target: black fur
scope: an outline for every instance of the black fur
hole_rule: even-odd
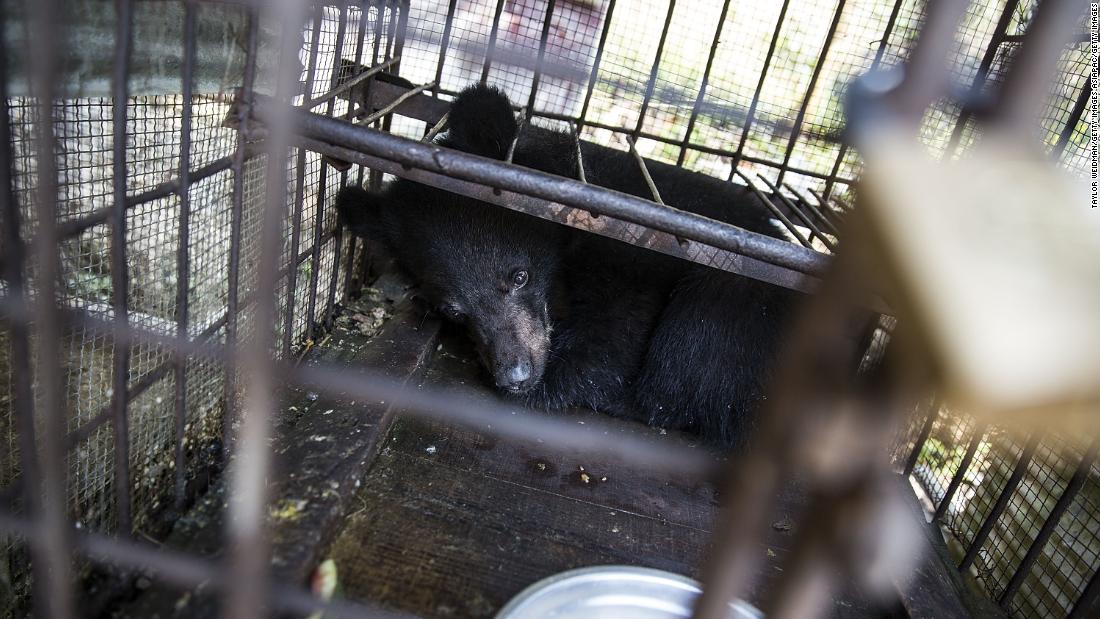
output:
[[[375,195],[349,186],[338,195],[336,205],[345,224],[356,233],[380,241],[421,287],[421,295],[455,321],[466,325],[493,380],[532,407],[550,409],[582,407],[633,418],[662,427],[691,431],[709,441],[731,446],[743,440],[760,401],[784,324],[798,295],[779,288],[524,215],[405,180],[397,180]],[[667,165],[650,162],[650,172],[668,204],[778,237],[768,214],[744,188]],[[465,90],[451,107],[448,130],[440,144],[502,160],[517,129],[507,98],[495,89],[478,86]],[[573,177],[577,164],[570,136],[531,126],[525,129],[514,154],[516,164]],[[645,182],[630,154],[591,144],[582,145],[588,182],[647,198]],[[508,385],[508,371],[527,363],[534,367],[532,379]],[[529,272],[529,283],[516,288],[513,279],[519,269]],[[537,340],[543,328],[550,332],[545,351]]]

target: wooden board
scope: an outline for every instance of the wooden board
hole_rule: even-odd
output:
[[[600,454],[559,453],[538,444],[497,441],[491,437],[434,423],[400,417],[394,425],[358,496],[359,506],[330,549],[345,596],[428,617],[489,617],[521,589],[542,578],[570,568],[604,564],[626,564],[659,568],[694,577],[706,552],[719,501],[712,484],[704,480],[679,480],[661,472],[625,469]],[[425,377],[425,384],[482,388],[478,367],[460,339],[447,337]],[[785,523],[799,506],[800,494],[791,486],[780,499],[784,507],[775,515],[776,525],[758,547],[767,562],[760,584],[765,588],[789,550],[792,535]],[[868,603],[852,596],[836,600],[834,616],[878,616]],[[611,442],[616,432],[646,436],[656,440],[686,440],[625,420],[608,433]],[[582,425],[596,413],[578,411],[569,415]]]

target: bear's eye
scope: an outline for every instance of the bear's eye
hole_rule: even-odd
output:
[[[448,319],[457,322],[461,322],[464,316],[461,310],[456,306],[452,304],[446,304],[441,306],[439,310],[442,315]]]
[[[513,287],[516,289],[522,288],[528,281],[529,276],[527,271],[522,269],[518,269],[512,273],[512,279]]]

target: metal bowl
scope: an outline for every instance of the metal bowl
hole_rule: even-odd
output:
[[[526,588],[514,598],[496,615],[496,619],[687,619],[691,617],[694,602],[701,592],[699,583],[686,577],[660,570],[629,566],[600,566],[571,570],[548,577]],[[749,603],[736,601],[730,604],[729,619],[762,619],[763,615]]]

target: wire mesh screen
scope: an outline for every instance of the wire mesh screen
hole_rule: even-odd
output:
[[[127,183],[126,252],[129,320],[135,326],[164,335],[174,335],[181,321],[196,340],[225,343],[230,323],[235,323],[234,338],[243,340],[255,328],[249,309],[255,287],[256,239],[265,187],[264,155],[253,155],[226,120],[231,113],[232,89],[206,90],[197,84],[188,103],[180,93],[178,58],[183,54],[179,27],[169,31],[175,39],[145,39],[141,26],[156,23],[157,3],[137,3],[135,53],[167,54],[178,60],[162,70],[176,76],[172,92],[132,95],[126,102],[126,179]],[[129,494],[132,533],[153,538],[163,535],[180,502],[202,489],[223,462],[222,447],[227,372],[223,366],[198,360],[187,362],[181,386],[185,411],[182,437],[176,427],[177,386],[173,360],[155,345],[142,344],[129,350],[127,389]],[[62,266],[59,295],[67,306],[104,318],[112,318],[111,232],[104,215],[113,203],[113,99],[98,97],[63,97],[52,105],[52,121],[57,138],[58,224],[75,232],[60,245]],[[297,151],[288,158],[289,184],[276,330],[283,355],[299,348],[331,315],[332,305],[342,297],[352,243],[335,232],[335,214],[323,207],[326,193],[362,171],[339,172],[325,165],[316,153]],[[108,336],[83,327],[65,332],[61,362],[68,414],[67,499],[72,519],[82,529],[112,534],[120,528],[115,471],[116,446],[110,421],[116,349]],[[302,67],[300,103],[328,90],[340,57],[374,63],[393,56],[398,4],[382,3],[317,8],[302,35],[300,57]],[[17,95],[8,99],[15,197],[25,217],[24,236],[29,239],[34,229],[33,192],[37,184],[34,148],[35,100]],[[13,408],[10,339],[0,331],[0,488],[11,490],[19,480],[19,453]],[[242,54],[245,9],[200,4],[201,28],[226,17],[225,38],[200,37],[196,56],[205,59]],[[186,124],[191,183],[188,188],[186,278],[180,268],[181,200],[177,183]],[[6,582],[20,583],[27,562],[6,537],[0,551]],[[238,180],[230,168],[237,152],[247,153]],[[329,103],[329,115],[347,114],[346,100]],[[184,466],[184,498],[173,482],[178,466]],[[241,200],[240,222],[233,222],[234,200]],[[225,83],[240,85],[240,72]],[[235,259],[237,265],[236,282],[229,276]],[[185,302],[177,293],[186,280]]]

